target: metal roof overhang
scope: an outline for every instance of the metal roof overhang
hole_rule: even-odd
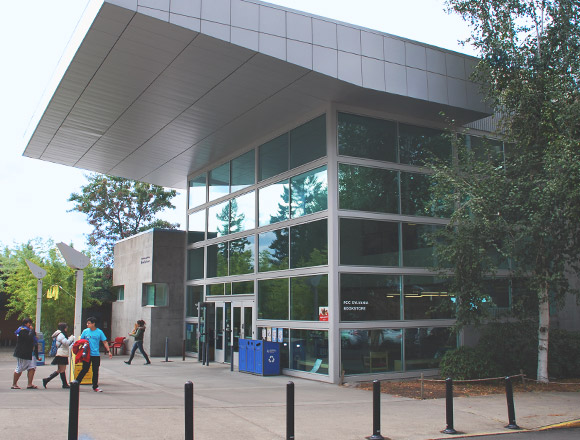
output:
[[[104,2],[46,108],[24,152],[29,157],[174,188],[186,188],[188,175],[246,146],[308,114],[324,109],[331,102],[434,120],[442,110],[462,124],[488,115],[478,107],[467,109],[366,88],[322,74],[313,70],[128,9]]]

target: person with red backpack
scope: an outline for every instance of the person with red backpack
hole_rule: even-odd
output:
[[[100,342],[103,342],[107,354],[108,354],[111,359],[113,355],[109,347],[106,337],[102,330],[96,327],[96,323],[97,319],[94,317],[89,317],[87,320],[87,328],[82,333],[78,342],[83,339],[87,340],[89,345],[89,353],[90,358],[85,361],[86,357],[82,358],[83,367],[76,379],[81,384],[82,380],[92,366],[92,387],[94,392],[101,392],[103,391],[98,385],[100,361]]]

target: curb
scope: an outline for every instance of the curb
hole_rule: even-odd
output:
[[[577,420],[573,420],[559,423],[538,428],[537,428],[533,431],[543,431],[553,429],[574,428],[580,427],[580,419],[575,419]]]

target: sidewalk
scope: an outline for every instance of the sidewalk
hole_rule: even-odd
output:
[[[295,382],[295,439],[300,440],[327,438],[361,440],[372,434],[372,393],[347,386],[343,387],[285,376],[263,377],[231,371],[229,365],[215,364],[203,366],[194,358],[173,358],[167,363],[161,358],[152,358],[152,365],[146,366],[138,356],[130,367],[124,363],[128,356],[119,356],[110,360],[103,356],[100,374],[103,393],[93,393],[90,386],[80,386],[79,438],[87,440],[166,439],[184,439],[184,383],[190,379],[194,384],[194,420],[195,438],[199,440],[230,437],[252,440],[284,439],[286,432],[286,383]],[[10,349],[0,349],[0,439],[19,438],[25,432],[43,439],[62,439],[67,437],[69,393],[61,388],[58,376],[43,390],[42,379],[55,369],[50,365],[38,367],[34,382],[40,390],[10,390],[15,362]],[[440,433],[445,427],[445,399],[421,401],[382,394],[381,399],[381,434],[393,440],[418,440],[455,437]],[[548,425],[580,419],[580,393],[516,393],[514,398],[517,424],[524,429],[535,429]],[[514,432],[503,428],[507,423],[507,409],[505,395],[454,398],[454,426],[457,431],[470,435],[485,433]],[[25,386],[26,380],[23,374],[18,384]]]

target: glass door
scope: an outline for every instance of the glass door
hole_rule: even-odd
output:
[[[235,359],[234,362],[237,363],[237,355],[239,348],[239,341],[240,337],[246,339],[253,339],[253,313],[254,301],[215,301],[215,333],[216,337],[215,344],[215,361],[225,363],[231,363],[231,349],[233,345]]]

